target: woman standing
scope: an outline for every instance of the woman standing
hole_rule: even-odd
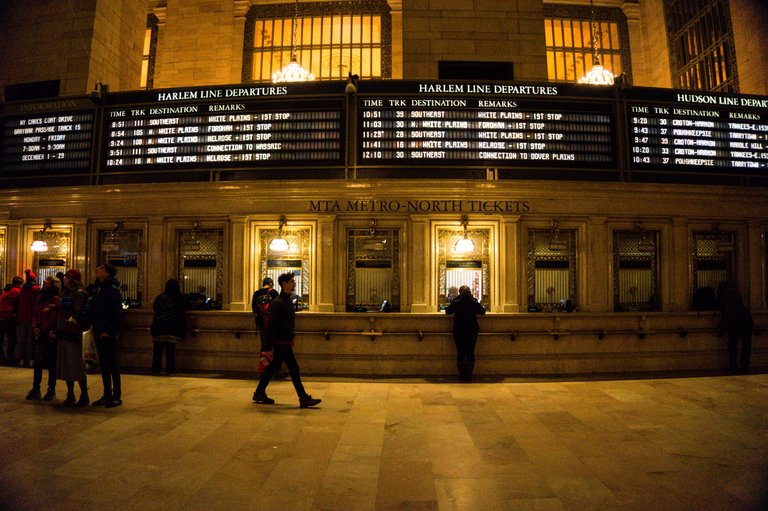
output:
[[[475,362],[474,352],[479,330],[477,315],[485,315],[485,309],[472,295],[470,288],[466,285],[460,287],[458,297],[452,300],[445,313],[449,315],[454,315],[453,334],[457,352],[457,363],[460,381],[471,381]]]
[[[42,289],[33,310],[32,328],[35,341],[33,352],[34,359],[33,386],[27,396],[27,400],[40,399],[41,394],[40,389],[44,367],[48,371],[47,391],[43,399],[49,401],[55,398],[57,351],[57,342],[56,331],[60,307],[60,301],[58,281],[55,277],[47,277],[43,283]]]
[[[57,356],[57,378],[66,381],[67,389],[67,395],[63,405],[69,407],[84,407],[90,403],[87,387],[87,380],[83,362],[82,345],[83,331],[78,321],[86,307],[89,296],[83,287],[81,272],[75,269],[68,269],[64,276],[61,309],[57,324],[58,351]],[[75,402],[74,387],[75,380],[79,383],[81,392],[79,400]]]
[[[163,351],[165,351],[166,359],[166,375],[175,374],[175,346],[184,338],[186,327],[186,321],[185,312],[188,307],[187,297],[181,292],[179,280],[171,279],[166,283],[164,292],[156,297],[153,304],[154,317],[150,330],[153,337],[153,352],[152,373],[160,374]]]

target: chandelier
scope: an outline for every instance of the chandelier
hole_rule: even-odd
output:
[[[598,25],[595,20],[595,13],[593,0],[590,0],[591,16],[591,42],[593,50],[593,67],[587,74],[578,80],[578,84],[601,85],[613,85],[615,76],[601,65],[599,50],[601,40]]]
[[[461,220],[463,227],[463,237],[458,240],[455,244],[453,250],[457,253],[466,253],[473,252],[475,248],[474,242],[468,238],[468,215],[462,215]]]
[[[292,28],[292,42],[291,61],[284,67],[272,75],[272,83],[311,81],[315,80],[314,74],[304,69],[299,63],[297,59],[296,49],[298,8],[298,0],[295,1]]]

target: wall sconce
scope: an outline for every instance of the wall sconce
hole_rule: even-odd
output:
[[[283,238],[283,228],[286,223],[286,217],[282,215],[279,218],[279,223],[277,237],[271,240],[269,246],[269,250],[279,253],[286,252],[290,247],[289,243]]]
[[[199,220],[195,220],[192,233],[190,237],[186,237],[182,240],[181,245],[181,250],[185,252],[190,252],[199,251],[201,247],[200,241],[199,241],[197,236],[200,225]]]
[[[48,246],[45,240],[45,233],[52,225],[50,221],[46,221],[43,228],[40,232],[38,236],[36,236],[31,245],[30,248],[33,252],[44,252],[48,250]]]
[[[467,253],[471,252],[475,250],[475,246],[473,241],[468,238],[468,230],[467,228],[469,219],[467,215],[462,215],[461,220],[463,227],[463,237],[456,242],[452,250],[457,253]]]
[[[123,222],[117,222],[114,227],[112,231],[107,235],[103,243],[101,248],[103,252],[116,252],[120,251],[120,247],[118,239],[118,233],[123,227]]]
[[[552,220],[551,223],[553,229],[553,233],[554,237],[550,241],[549,246],[549,250],[554,251],[566,251],[568,248],[568,242],[560,237],[560,232],[557,220]]]
[[[646,253],[655,251],[655,246],[653,240],[648,238],[648,231],[644,230],[640,222],[636,222],[635,227],[638,232],[639,230],[641,234],[641,238],[638,242],[637,247],[638,252],[646,252]]]

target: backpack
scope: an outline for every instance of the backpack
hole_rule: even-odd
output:
[[[270,314],[269,310],[271,302],[273,298],[270,293],[265,293],[256,298],[255,304],[256,320],[257,325],[262,329],[269,329],[269,324]]]

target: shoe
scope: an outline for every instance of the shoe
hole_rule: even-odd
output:
[[[275,403],[274,399],[269,398],[265,393],[258,394],[254,393],[253,397],[253,401],[257,403],[264,404],[270,404],[270,405]]]
[[[26,397],[26,400],[37,400],[41,398],[41,396],[40,389],[35,387],[31,389],[28,393]]]
[[[49,388],[45,395],[43,396],[43,400],[46,401],[50,401],[54,399],[55,399],[56,395],[55,390],[50,388]]]
[[[92,403],[92,406],[96,407],[109,405],[107,404],[113,401],[103,396],[102,397]]]
[[[62,406],[67,407],[75,407],[76,403],[76,401],[74,395],[67,395],[66,399],[63,401]]]
[[[111,408],[119,406],[123,405],[122,404],[122,400],[118,398],[119,399],[114,399],[106,403],[105,406],[107,408]]]
[[[311,395],[307,395],[302,398],[300,398],[300,408],[305,408],[312,407],[320,403],[323,400],[314,398],[313,399]]]
[[[86,406],[91,402],[87,393],[82,393],[79,399],[76,404],[76,407],[84,407]]]

